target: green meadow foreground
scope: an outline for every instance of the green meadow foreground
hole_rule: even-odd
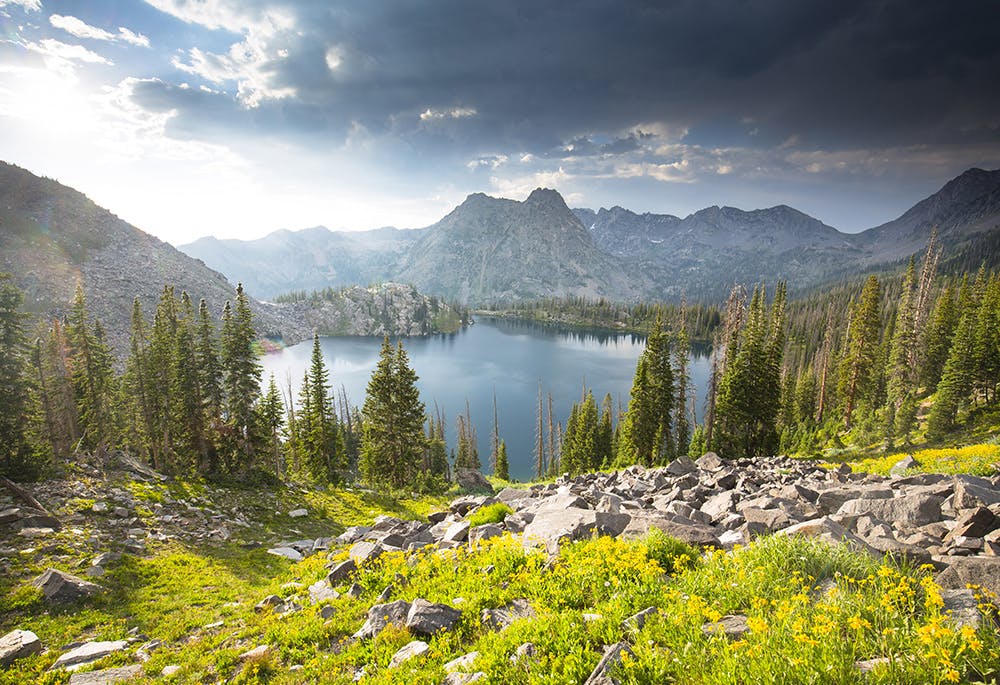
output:
[[[448,508],[448,498],[395,500],[360,491],[276,488],[268,492],[221,488],[194,481],[141,479],[125,471],[79,471],[75,480],[39,484],[34,492],[60,504],[51,512],[64,523],[60,531],[19,533],[3,526],[0,632],[31,630],[47,651],[17,659],[0,671],[0,683],[86,683],[86,671],[125,674],[135,682],[222,683],[468,683],[995,683],[1000,659],[994,595],[973,584],[971,591],[943,589],[935,582],[935,567],[902,555],[877,557],[858,546],[796,536],[764,535],[728,551],[696,548],[654,529],[641,536],[586,535],[553,548],[524,546],[518,535],[495,534],[496,523],[521,515],[490,497],[464,497],[453,502],[451,530],[463,529],[476,542],[434,543],[409,551],[374,552],[330,539],[328,547],[296,562],[266,551],[278,541],[359,534],[345,526],[372,523],[377,514],[415,520]],[[64,605],[50,603],[29,581],[51,566],[83,577],[97,564],[100,592]],[[110,654],[75,671],[49,669],[75,642],[111,642]],[[120,536],[128,536],[124,554],[93,561]],[[1000,455],[983,446],[988,464]],[[454,511],[473,519],[471,531]],[[0,508],[20,505],[7,497]],[[99,490],[105,499],[84,496]]]

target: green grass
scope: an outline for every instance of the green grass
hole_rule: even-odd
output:
[[[493,524],[502,522],[513,510],[506,504],[502,502],[497,502],[477,509],[469,517],[469,524],[473,527],[488,524]]]
[[[990,476],[1000,471],[1000,444],[978,444],[962,447],[935,449],[927,449],[906,453],[897,453],[885,456],[876,456],[848,462],[854,470],[887,475],[892,467],[906,456],[912,455],[921,465],[912,472],[921,472],[951,474],[969,474],[981,476]]]
[[[325,620],[308,600],[307,586],[326,575],[326,565],[347,557],[343,549],[295,563],[228,544],[199,549],[177,545],[162,547],[149,560],[126,557],[102,580],[108,593],[73,608],[46,611],[37,596],[20,584],[7,588],[0,604],[0,629],[31,628],[53,647],[75,640],[121,638],[132,628],[166,643],[142,668],[147,682],[153,682],[166,664],[177,664],[182,669],[172,682],[352,683],[355,670],[365,667],[366,683],[442,683],[445,663],[472,650],[481,654],[472,669],[487,672],[489,683],[579,683],[585,680],[600,658],[603,645],[627,639],[635,652],[615,674],[623,683],[886,683],[995,682],[1000,647],[989,621],[978,631],[956,630],[941,612],[938,591],[927,570],[899,567],[811,541],[764,537],[746,548],[702,556],[689,546],[658,533],[637,542],[604,537],[566,545],[554,560],[508,536],[489,540],[472,548],[385,554],[337,589],[356,581],[363,591],[357,600],[344,596],[330,603],[334,615]],[[379,594],[391,584],[393,600],[423,598],[460,607],[463,617],[453,630],[428,639],[431,649],[428,658],[393,671],[386,668],[393,653],[415,637],[403,628],[390,628],[373,640],[350,640]],[[503,633],[485,631],[479,619],[482,609],[499,607],[519,597],[528,599],[538,616],[518,621]],[[60,651],[22,660],[0,675],[0,683],[65,682],[65,674],[42,675]],[[736,642],[703,633],[702,626],[730,612],[749,616],[751,631]],[[305,608],[287,617],[253,610],[256,602],[271,593],[295,598]],[[638,630],[621,625],[624,619],[652,605],[661,611]],[[892,660],[866,678],[853,666],[856,660],[885,656]],[[238,655],[260,644],[271,645],[272,655],[245,666]],[[516,664],[510,660],[519,644],[533,642],[537,655]],[[830,578],[837,583],[833,592],[816,590]],[[107,660],[101,667],[126,662],[120,657]]]

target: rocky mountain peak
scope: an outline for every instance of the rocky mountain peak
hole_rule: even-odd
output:
[[[525,201],[525,204],[533,205],[555,209],[563,211],[569,211],[567,206],[562,196],[556,191],[552,189],[542,188],[535,188]]]

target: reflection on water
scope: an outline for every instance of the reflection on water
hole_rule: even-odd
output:
[[[616,334],[604,331],[565,330],[532,322],[479,318],[473,326],[458,333],[427,338],[409,338],[404,341],[425,404],[432,410],[435,404],[445,412],[451,442],[455,419],[468,403],[479,439],[480,457],[486,467],[492,428],[492,396],[496,393],[501,435],[507,442],[512,477],[525,480],[532,476],[539,390],[552,395],[557,421],[564,425],[573,401],[580,399],[584,385],[590,387],[598,401],[609,393],[617,405],[626,406],[637,359],[644,346],[644,337],[629,333]],[[351,404],[363,404],[367,383],[378,357],[381,340],[373,338],[322,337],[321,345],[335,390],[345,389]],[[270,373],[295,397],[311,356],[311,340],[269,355],[263,359],[265,384]],[[700,417],[709,368],[708,347],[695,345],[688,368]]]

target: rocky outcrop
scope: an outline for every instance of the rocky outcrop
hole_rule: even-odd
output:
[[[102,590],[100,586],[68,573],[50,568],[32,581],[32,585],[42,591],[46,600],[58,604],[73,602],[97,594]]]
[[[35,633],[31,631],[18,629],[10,632],[0,638],[0,667],[8,666],[16,660],[43,652],[44,646]]]

